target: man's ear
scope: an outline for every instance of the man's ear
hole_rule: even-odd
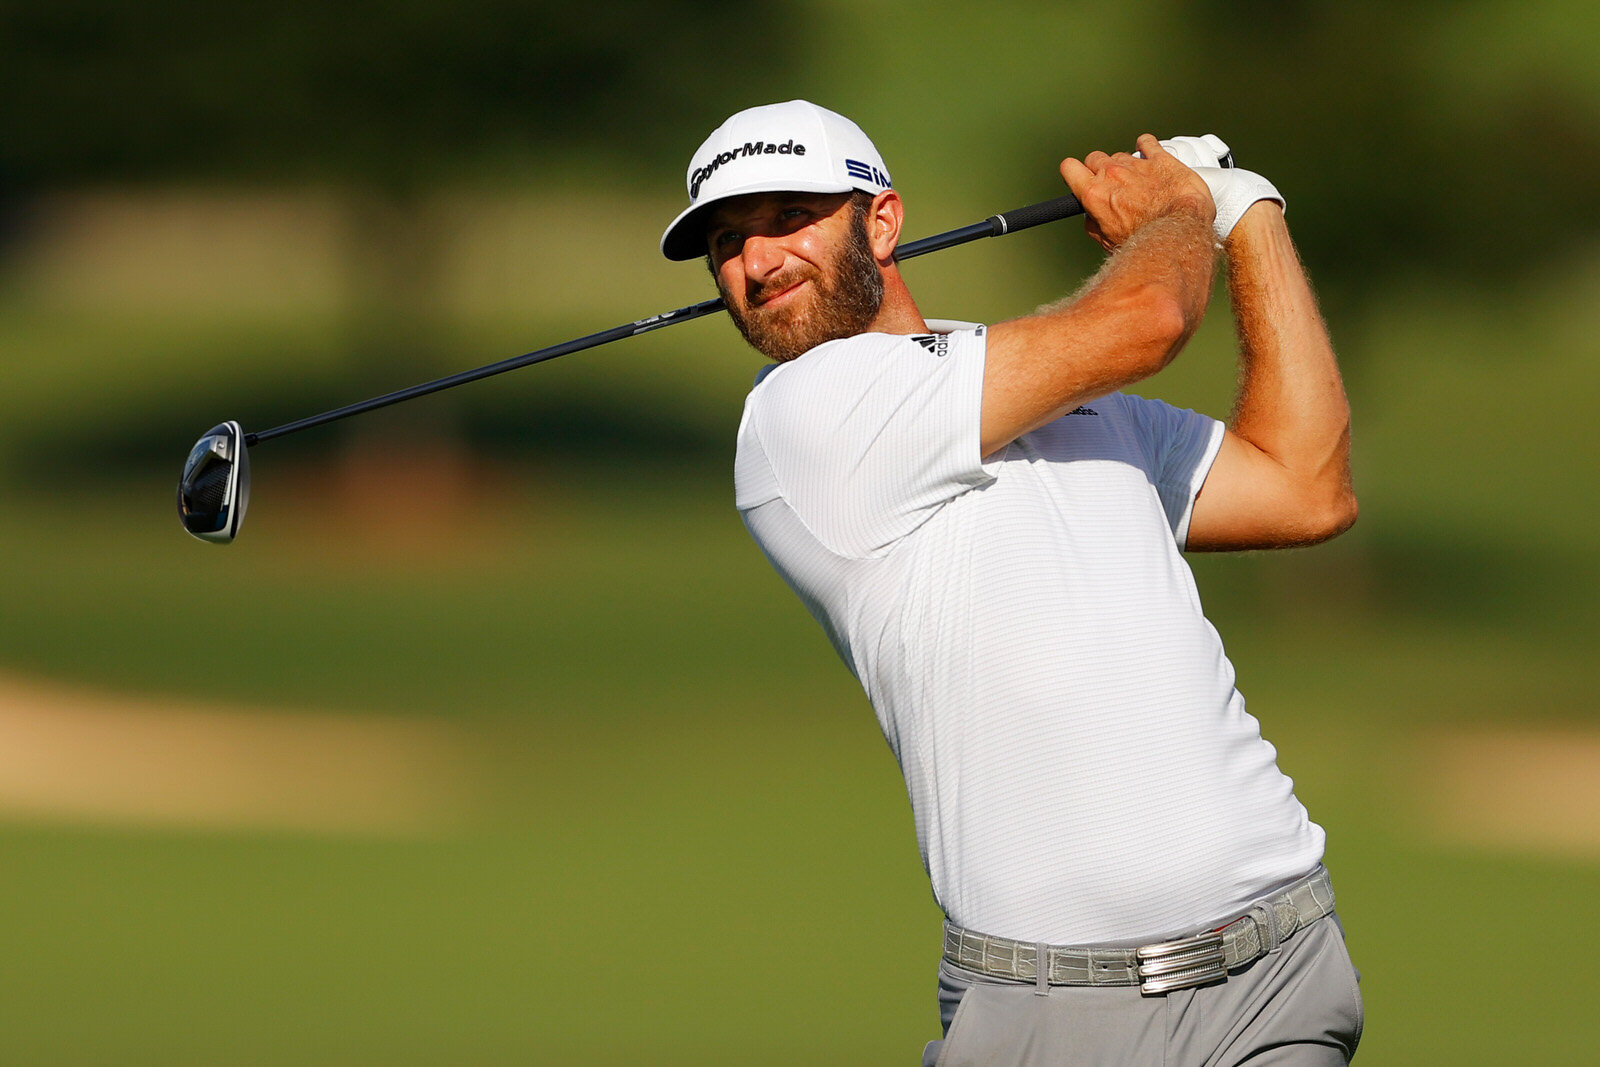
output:
[[[895,190],[891,189],[878,193],[873,197],[866,221],[867,234],[873,254],[878,261],[886,263],[892,260],[894,251],[898,244],[904,220],[904,209],[903,202]]]

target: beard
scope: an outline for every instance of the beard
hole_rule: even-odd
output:
[[[802,281],[810,282],[810,292],[772,309],[756,303],[736,303],[719,277],[717,283],[731,318],[748,343],[773,361],[786,362],[827,341],[863,333],[879,313],[884,295],[884,281],[867,236],[863,212],[853,205],[846,243],[831,260],[818,266],[804,265],[769,280],[753,298],[776,294]]]

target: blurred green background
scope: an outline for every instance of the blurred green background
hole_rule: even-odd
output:
[[[987,4],[930,9],[906,2],[375,3],[0,2],[0,571],[0,1062],[22,1064],[905,1063],[938,1031],[933,979],[939,933],[898,774],[858,689],[741,530],[729,470],[741,398],[758,363],[723,321],[708,319],[265,445],[254,453],[254,508],[236,545],[208,548],[180,532],[171,497],[185,451],[215,421],[265,427],[705,298],[707,277],[656,254],[660,228],[680,207],[686,154],[731,110],[803,95],[858,119],[886,154],[918,237],[1057,194],[1059,157],[1127,145],[1138,132],[1218,132],[1288,195],[1290,222],[1320,289],[1353,397],[1360,524],[1337,543],[1305,552],[1193,560],[1245,693],[1328,844],[1368,1010],[1363,1064],[1580,1063],[1598,1046],[1600,837],[1595,456],[1600,334],[1600,8],[1574,1]],[[994,322],[1073,289],[1096,258],[1070,222],[921,259],[906,269],[926,313]],[[1222,415],[1232,380],[1229,322],[1218,304],[1189,352],[1145,391]]]

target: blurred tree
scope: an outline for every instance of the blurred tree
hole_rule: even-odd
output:
[[[1526,6],[1511,0],[1422,0],[1398,5],[1376,0],[1208,0],[1180,7],[1184,22],[1167,75],[1182,104],[1166,110],[1183,129],[1217,128],[1240,148],[1241,165],[1264,171],[1288,191],[1295,228],[1335,300],[1360,300],[1407,276],[1488,286],[1500,285],[1567,253],[1591,247],[1600,233],[1600,201],[1591,192],[1600,163],[1600,94],[1596,94],[1592,43],[1600,29],[1600,8],[1554,0],[1570,17],[1528,19]],[[1503,60],[1515,40],[1525,61],[1510,69]],[[1587,48],[1562,47],[1561,37],[1586,33]]]
[[[681,165],[686,135],[710,128],[731,107],[803,93],[847,109],[875,100],[880,115],[929,111],[965,151],[961,173],[1038,172],[1038,154],[1059,152],[1064,110],[1071,111],[1072,145],[1116,144],[1138,129],[1219,131],[1288,193],[1295,227],[1334,315],[1408,277],[1497,287],[1600,236],[1600,201],[1589,192],[1600,163],[1600,88],[1591,42],[1600,38],[1600,7],[1587,0],[1413,0],[1163,0],[1040,11],[1019,0],[930,20],[912,0],[809,0],[797,8],[713,0],[618,0],[590,8],[547,0],[278,0],[140,0],[0,0],[0,178],[21,189],[128,180],[313,180],[349,189],[354,339],[378,361],[422,363],[429,344],[428,303],[440,240],[425,194],[439,182],[489,163],[510,174],[547,155],[592,157],[615,183],[639,174],[655,188]],[[1025,18],[1037,31],[947,65],[928,58]]]
[[[657,130],[693,108],[715,83],[759,59],[748,48],[717,55],[716,65],[696,60],[713,28],[733,24],[760,38],[763,10],[725,0],[613,0],[597,7],[543,0],[366,0],[239,0],[225,5],[199,0],[0,0],[0,154],[18,178],[39,184],[220,175],[250,178],[301,176],[355,180],[374,187],[413,188],[498,154],[527,159],[551,144],[588,147],[621,159],[664,147]]]
[[[671,150],[676,170],[683,115],[703,112],[715,86],[763,61],[759,50],[731,48],[706,61],[707,40],[729,24],[760,39],[772,11],[727,0],[613,0],[596,6],[546,0],[118,0],[0,0],[0,175],[9,176],[9,197],[98,182],[309,181],[343,191],[348,224],[350,349],[363,378],[399,387],[433,373],[441,325],[433,296],[443,245],[440,219],[429,195],[441,182],[489,167],[513,173],[547,156],[597,156],[624,178],[645,157]],[[447,418],[445,403],[403,408],[404,435],[416,438],[416,420]]]

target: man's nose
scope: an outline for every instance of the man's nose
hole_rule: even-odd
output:
[[[750,235],[745,238],[741,251],[746,275],[756,280],[763,280],[781,268],[787,257],[787,252],[780,238],[764,235]]]

